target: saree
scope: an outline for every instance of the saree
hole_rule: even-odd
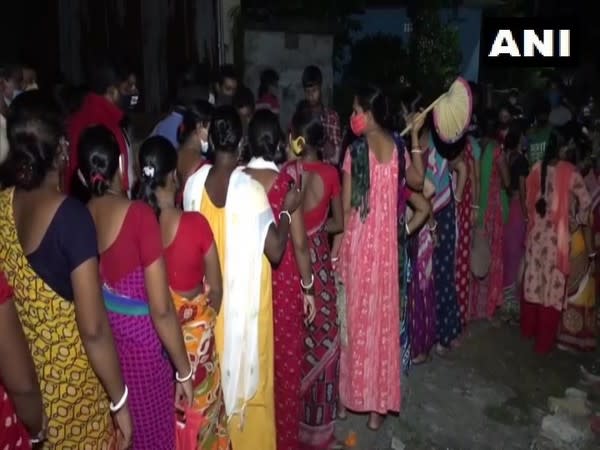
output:
[[[557,344],[560,349],[574,351],[595,351],[597,343],[596,300],[595,282],[591,266],[589,262],[582,230],[578,228],[571,236],[570,263],[570,272],[567,282],[566,298],[563,310],[557,338]]]
[[[230,441],[227,432],[227,423],[223,397],[220,380],[221,376],[214,341],[214,330],[216,319],[216,314],[205,294],[200,294],[193,298],[186,298],[171,290],[171,296],[181,325],[185,345],[194,375],[193,382],[193,401],[192,408],[203,416],[205,420],[197,438],[197,449],[202,450],[225,450],[229,448]]]
[[[64,300],[33,270],[21,246],[14,221],[13,206],[13,188],[0,191],[0,226],[2,230],[0,237],[0,269],[5,275],[14,292],[14,300],[25,335],[29,344],[43,399],[44,410],[48,418],[47,440],[43,444],[43,449],[67,448],[108,449],[112,427],[109,412],[109,400],[90,364],[76,323],[74,303]]]
[[[492,318],[503,301],[503,286],[504,282],[503,269],[503,239],[504,213],[505,207],[503,202],[500,175],[496,167],[498,160],[501,156],[501,150],[495,141],[488,143],[482,154],[481,161],[481,186],[479,214],[477,224],[483,229],[488,240],[491,252],[491,265],[487,276],[481,280],[476,278],[473,283],[471,296],[471,319]]]
[[[188,179],[184,191],[183,202],[185,211],[200,211],[211,225],[223,273],[223,298],[221,310],[216,319],[215,338],[221,370],[221,380],[232,447],[239,450],[260,448],[267,450],[274,450],[276,446],[274,391],[273,319],[271,265],[263,254],[264,244],[269,227],[275,221],[264,188],[244,172],[242,167],[236,168],[230,176],[225,207],[215,207],[205,188],[205,182],[212,165],[205,165]]]
[[[151,447],[157,450],[167,450],[173,448],[175,441],[174,402],[175,384],[172,366],[155,329],[150,314],[148,300],[129,297],[105,284],[102,289],[103,298],[118,354],[124,381],[129,389],[128,404],[132,418],[134,429],[139,431],[134,435],[132,450],[141,450]],[[142,275],[134,275],[125,281],[130,286],[144,281]],[[135,270],[132,274],[141,273]]]

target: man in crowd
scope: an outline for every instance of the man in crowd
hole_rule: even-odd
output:
[[[323,151],[323,160],[337,166],[341,165],[341,142],[342,140],[339,115],[335,111],[323,105],[322,92],[323,77],[321,70],[315,66],[309,66],[305,68],[302,78],[302,84],[304,89],[305,99],[314,112],[321,115],[322,122],[324,126],[326,135],[326,142]]]
[[[0,67],[0,114],[5,114],[13,100],[22,92],[23,76],[23,68],[19,65],[8,65],[5,67]]]
[[[128,138],[124,129],[125,119],[124,107],[131,108],[132,101],[131,96],[137,93],[137,84],[132,82],[131,73],[124,71],[119,72],[115,67],[109,64],[94,68],[90,85],[92,91],[87,94],[78,110],[69,118],[67,123],[70,146],[69,166],[65,174],[64,185],[68,193],[75,195],[83,200],[87,199],[89,195],[76,174],[78,169],[78,160],[77,151],[79,139],[83,131],[90,126],[100,124],[108,128],[114,135],[120,148],[123,173],[123,189],[129,193],[134,183],[134,160]]]
[[[239,78],[234,67],[231,65],[226,65],[220,68],[218,78],[214,86],[213,92],[210,93],[208,101],[216,106],[231,105],[239,84]]]

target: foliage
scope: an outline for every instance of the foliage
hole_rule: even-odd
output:
[[[405,84],[406,69],[408,65],[408,54],[401,38],[395,35],[380,33],[367,36],[353,43],[351,47],[351,58],[344,71],[344,78],[348,81],[369,81],[387,90],[401,84]],[[378,66],[378,70],[372,70]]]
[[[437,10],[429,5],[415,9],[412,19],[413,31],[409,47],[411,66],[410,77],[415,88],[423,94],[424,98],[432,100],[446,90],[452,82],[458,76],[462,57],[460,49],[458,31],[454,27],[442,22]],[[428,0],[430,4],[438,3],[434,0]]]

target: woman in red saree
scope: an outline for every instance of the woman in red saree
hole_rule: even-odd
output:
[[[581,176],[572,164],[559,159],[561,152],[567,149],[568,143],[564,137],[554,130],[550,136],[543,161],[534,166],[527,180],[527,207],[529,215],[526,249],[526,261],[524,283],[524,297],[521,307],[521,332],[524,337],[535,339],[535,351],[542,354],[551,351],[555,343],[565,305],[569,273],[575,266],[571,267],[571,232],[589,226],[591,199]],[[593,248],[586,238],[583,246],[588,255],[593,257]]]
[[[501,145],[494,138],[495,127],[493,118],[488,117],[485,124],[484,135],[481,141],[481,184],[479,210],[477,225],[483,228],[491,250],[491,263],[487,277],[480,280],[474,279],[471,301],[471,319],[491,319],[503,301],[503,239],[504,231],[502,199],[502,189],[509,185],[509,178],[508,169]]]
[[[320,118],[309,109],[299,108],[293,117],[290,147],[293,153],[300,160],[286,164],[285,170],[301,183],[303,191],[304,222],[308,238],[314,283],[316,316],[304,334],[304,356],[302,364],[302,391],[304,410],[300,431],[301,449],[327,449],[335,444],[334,429],[338,399],[338,383],[340,348],[339,343],[338,313],[336,302],[337,294],[328,235],[342,232],[343,226],[340,182],[336,167],[318,160],[318,151],[324,144],[326,135]],[[328,218],[331,207],[332,219]]]

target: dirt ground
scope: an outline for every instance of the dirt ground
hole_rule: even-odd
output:
[[[366,427],[367,415],[352,415],[345,421],[337,423],[338,439],[344,441],[351,432],[355,432],[357,437],[356,450],[386,450],[391,449],[424,450],[561,450],[566,447],[543,445],[538,438],[542,418],[549,413],[547,404],[548,396],[563,396],[566,388],[578,385],[580,364],[589,360],[594,355],[576,356],[558,351],[544,357],[534,354],[532,344],[521,339],[517,327],[504,324],[478,323],[470,326],[461,347],[444,359],[437,357],[425,365],[412,367],[410,374],[402,378],[403,402],[400,417],[389,417],[378,432],[371,432]],[[600,449],[600,441],[579,447],[583,450]],[[600,406],[597,402],[593,411],[600,412]]]

